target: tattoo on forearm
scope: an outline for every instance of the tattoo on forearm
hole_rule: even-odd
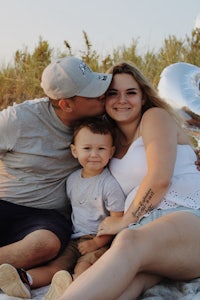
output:
[[[138,220],[139,220],[141,216],[150,211],[154,208],[151,202],[152,197],[154,196],[154,192],[150,189],[149,190],[146,194],[140,202],[139,201],[139,205],[137,209],[137,210],[132,212],[133,217],[137,219]]]

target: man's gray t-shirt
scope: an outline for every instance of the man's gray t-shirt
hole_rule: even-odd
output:
[[[72,139],[72,129],[64,125],[57,116],[48,98],[43,98],[26,101],[20,104],[9,107],[0,112],[0,198],[13,203],[32,207],[50,209],[55,209],[62,211],[66,211],[66,196],[65,183],[68,175],[79,166],[77,160],[73,158],[69,147]]]

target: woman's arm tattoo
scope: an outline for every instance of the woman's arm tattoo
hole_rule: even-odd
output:
[[[150,211],[154,208],[151,202],[152,197],[154,196],[154,192],[150,189],[149,190],[143,198],[139,203],[139,205],[137,209],[135,210],[137,211],[133,211],[132,214],[135,219],[136,217],[138,221],[139,220],[141,216]]]

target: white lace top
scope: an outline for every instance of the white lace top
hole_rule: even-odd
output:
[[[169,189],[157,208],[166,209],[181,206],[197,209],[200,208],[200,174],[195,165],[196,156],[191,146],[187,145],[177,145],[177,158],[175,164],[174,172]],[[127,197],[125,205],[125,212],[135,196],[139,186],[147,171],[146,155],[142,137],[140,137],[134,141],[123,158],[119,159],[113,158],[110,163],[110,168],[111,172],[120,184]]]

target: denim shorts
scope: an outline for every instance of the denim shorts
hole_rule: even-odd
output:
[[[71,225],[67,219],[62,215],[53,209],[41,209],[23,206],[8,202],[0,199],[0,247],[16,242],[22,239],[27,235],[32,232],[41,229],[45,229],[50,231],[54,233],[59,239],[61,243],[61,251],[65,248],[70,238],[71,234]]]
[[[181,211],[190,213],[195,215],[199,217],[200,217],[200,209],[194,209],[178,206],[180,207],[168,209],[155,209],[151,212],[149,216],[141,218],[139,222],[137,223],[133,223],[128,226],[128,228],[133,229],[134,229],[138,228],[155,220],[158,218],[163,216],[174,212],[178,212]]]

